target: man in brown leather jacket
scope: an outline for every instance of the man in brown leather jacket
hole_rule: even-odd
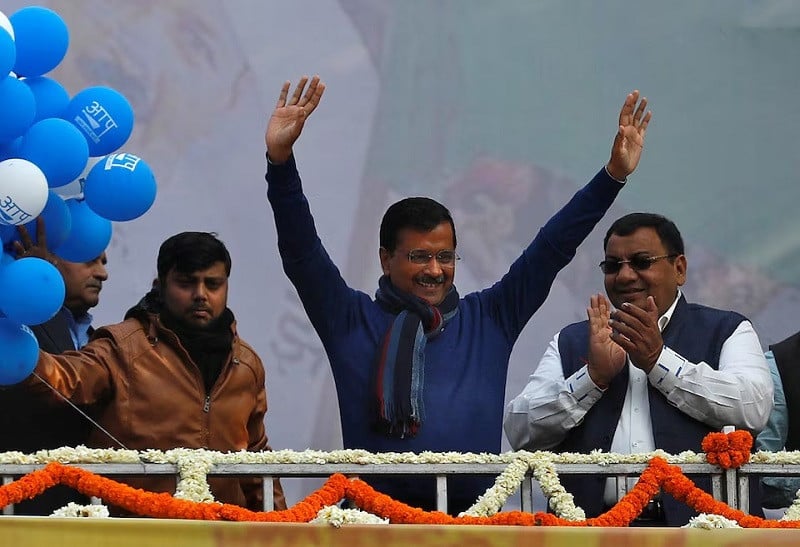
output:
[[[213,233],[185,232],[171,237],[162,244],[157,259],[158,278],[153,289],[127,313],[123,322],[97,329],[89,343],[80,350],[52,356],[41,351],[34,374],[24,382],[32,391],[50,392],[37,375],[72,402],[79,405],[97,405],[96,421],[107,433],[95,427],[90,434],[89,446],[102,448],[123,446],[129,449],[203,448],[223,452],[244,450],[255,451],[269,450],[264,423],[267,407],[264,366],[255,351],[237,335],[234,317],[227,304],[231,259],[226,247]],[[260,478],[209,478],[209,484],[216,501],[262,510],[262,487]],[[160,477],[125,479],[127,484],[153,492],[175,492],[175,478]],[[275,480],[275,509],[286,508],[280,484]]]

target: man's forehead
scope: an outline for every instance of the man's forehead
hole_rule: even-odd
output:
[[[181,272],[175,271],[174,274],[175,277],[187,278],[198,279],[224,279],[228,277],[224,274],[216,274],[205,271],[185,272]]]
[[[623,235],[614,233],[609,236],[607,246],[618,245],[641,245],[643,246],[662,245],[663,243],[657,231],[651,227],[641,227],[628,234]]]
[[[184,279],[211,280],[223,280],[228,278],[223,262],[219,262],[208,268],[189,272],[180,271],[173,267],[168,274]]]

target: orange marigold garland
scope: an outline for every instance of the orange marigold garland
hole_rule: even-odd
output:
[[[333,474],[322,487],[291,508],[283,511],[255,512],[235,505],[216,503],[200,503],[176,498],[169,494],[146,492],[78,468],[54,462],[11,483],[0,487],[0,507],[32,498],[54,485],[62,483],[90,496],[96,496],[109,503],[143,516],[162,518],[305,523],[315,518],[321,509],[347,497],[363,510],[398,524],[404,523],[445,525],[454,524],[512,525],[519,526],[628,526],[660,489],[701,513],[716,514],[737,522],[743,527],[800,528],[800,521],[778,521],[761,519],[732,508],[700,489],[682,473],[678,466],[669,465],[663,458],[653,457],[632,490],[622,498],[616,506],[598,517],[579,521],[570,521],[549,513],[503,512],[487,517],[454,517],[438,511],[427,511],[409,506],[376,491],[360,479],[348,479],[342,474]],[[711,433],[702,442],[708,462],[726,468],[738,467],[749,460],[752,437],[747,431],[736,431],[728,434]]]
[[[33,472],[12,483],[0,487],[0,507],[12,504],[34,497],[51,486],[60,483],[71,487],[86,495],[99,497],[109,503],[142,516],[202,520],[225,520],[279,522],[309,522],[322,507],[334,504],[344,497],[346,478],[340,474],[332,475],[321,489],[311,494],[304,500],[287,510],[266,512],[254,512],[235,505],[215,503],[199,503],[176,498],[167,493],[146,492],[78,468],[52,462],[42,469]]]
[[[4,507],[8,505],[15,504],[28,499],[34,498],[49,488],[59,483],[58,476],[53,474],[49,464],[47,467],[30,473],[11,483],[0,487],[0,507]]]

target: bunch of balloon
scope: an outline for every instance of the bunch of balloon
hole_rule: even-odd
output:
[[[58,81],[45,75],[58,66],[67,53],[69,42],[68,26],[54,10],[33,6],[20,9],[9,17],[0,12],[0,189],[0,235],[3,245],[0,268],[0,385],[17,383],[29,375],[35,366],[38,353],[30,350],[30,326],[46,322],[61,309],[64,299],[63,279],[55,266],[43,258],[16,258],[15,243],[21,241],[17,226],[24,225],[36,244],[36,218],[43,218],[48,250],[58,258],[74,262],[90,261],[100,255],[109,245],[112,234],[112,221],[120,222],[138,218],[153,205],[156,193],[155,178],[149,166],[139,156],[116,152],[131,137],[134,121],[133,109],[123,94],[107,86],[91,86],[72,96]],[[90,156],[100,158],[86,174]]]

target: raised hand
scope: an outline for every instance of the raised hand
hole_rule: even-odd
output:
[[[283,84],[276,107],[269,120],[265,135],[265,142],[270,160],[276,163],[283,163],[291,156],[293,143],[299,138],[305,122],[318,105],[325,89],[325,85],[318,76],[314,76],[309,83],[308,77],[303,75],[289,99],[289,92],[291,84],[288,80]],[[307,82],[309,87],[305,90]]]
[[[626,97],[619,118],[619,127],[612,148],[611,158],[606,166],[610,175],[617,180],[625,180],[636,168],[639,162],[643,148],[647,128],[652,116],[651,111],[646,111],[647,103],[646,97],[639,100],[639,91],[635,90]]]
[[[36,220],[36,231],[37,241],[34,243],[26,227],[22,225],[16,227],[20,236],[20,240],[14,241],[13,245],[17,259],[23,258],[34,257],[49,261],[53,264],[57,263],[56,257],[48,250],[46,240],[46,233],[44,221],[40,215]]]
[[[611,337],[613,331],[609,325],[610,313],[609,303],[605,296],[600,294],[590,296],[590,305],[587,309],[589,324],[588,371],[592,381],[604,390],[626,364],[626,353]]]
[[[611,315],[610,325],[613,330],[612,339],[627,352],[633,365],[647,373],[654,367],[664,346],[658,323],[659,316],[657,307],[652,296],[648,296],[644,310],[631,303],[623,303],[620,310],[614,311]]]

